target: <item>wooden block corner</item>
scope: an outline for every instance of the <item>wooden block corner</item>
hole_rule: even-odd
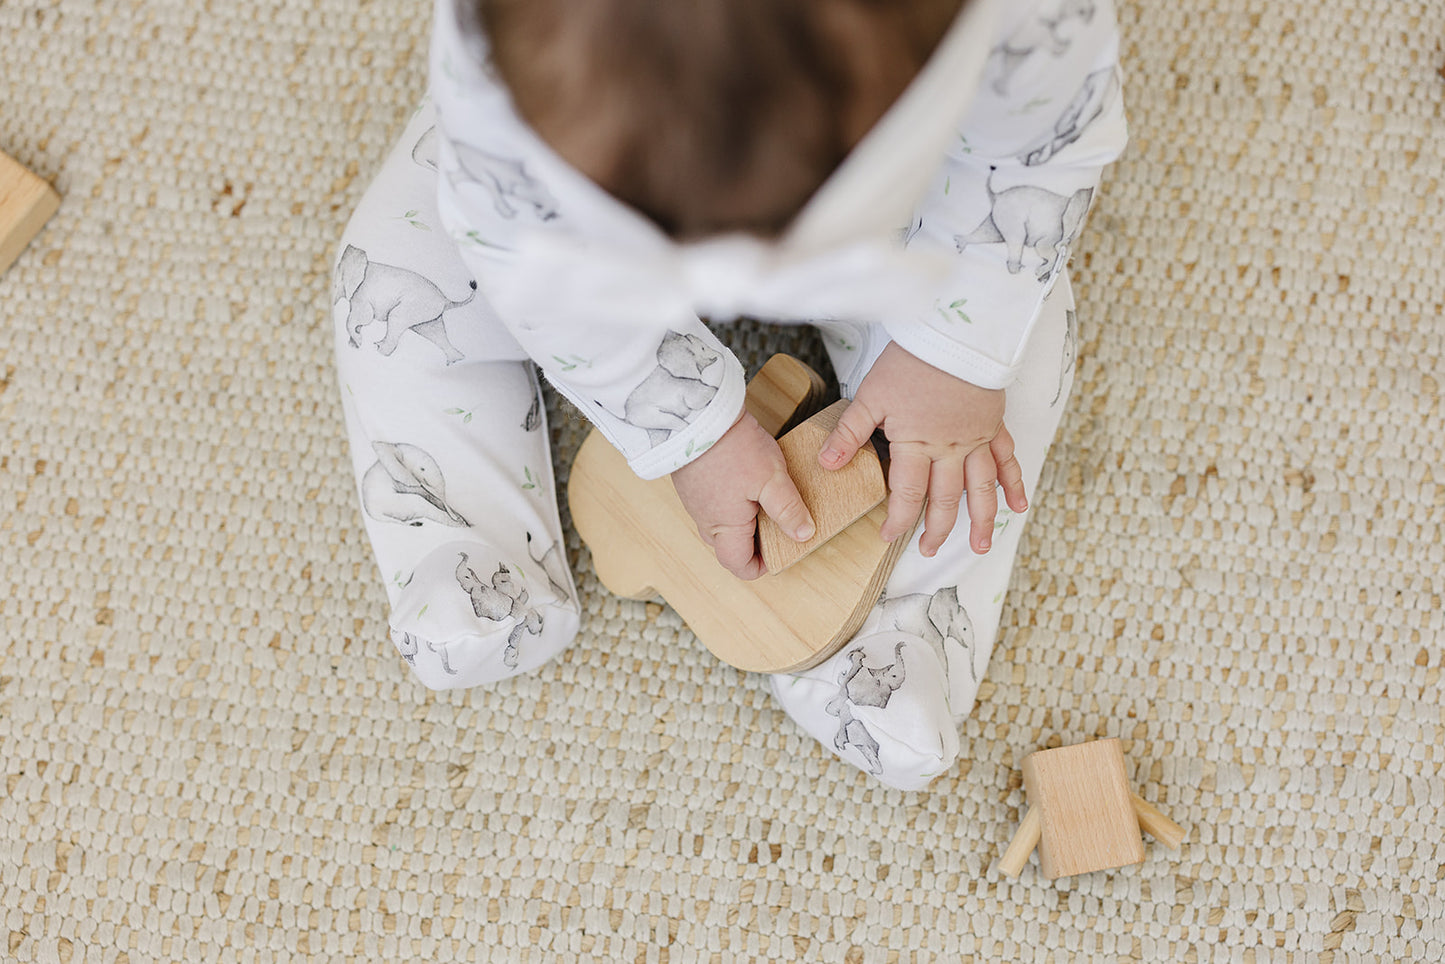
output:
[[[5,272],[58,208],[61,198],[46,181],[26,169],[7,155],[0,153],[0,272]]]
[[[836,425],[847,402],[839,401],[813,416],[778,440],[788,464],[789,472],[812,516],[816,527],[815,535],[807,541],[797,542],[784,533],[775,521],[763,514],[758,517],[759,548],[769,573],[783,572],[878,506],[887,498],[887,489],[880,460],[871,443],[864,444],[849,464],[837,470],[824,469],[816,460],[823,444]]]

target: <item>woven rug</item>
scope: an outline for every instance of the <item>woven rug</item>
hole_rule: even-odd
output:
[[[1434,0],[1129,0],[1122,8],[1133,144],[1109,179],[1075,267],[1082,337],[1076,397],[1042,483],[981,702],[962,730],[966,761],[925,793],[888,791],[834,760],[776,709],[761,682],[712,660],[668,608],[610,598],[571,539],[587,613],[581,640],[557,663],[494,690],[431,694],[413,682],[386,638],[383,592],[361,532],[329,356],[329,261],[342,225],[424,85],[426,0],[206,3],[168,0],[0,2],[0,146],[63,193],[62,210],[0,282],[0,959],[31,962],[254,961],[1437,961],[1445,959],[1445,725],[1441,684],[1445,430],[1440,405],[1445,306],[1445,7]],[[1025,806],[1018,764],[1037,748],[1118,736],[1134,786],[1190,832],[1178,853],[1150,842],[1143,865],[1049,882],[1033,863],[1015,880],[996,866]],[[553,400],[550,422],[563,463],[585,428]],[[734,342],[754,365],[764,346],[744,328]]]

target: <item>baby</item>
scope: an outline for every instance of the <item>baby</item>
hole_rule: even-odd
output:
[[[890,494],[885,540],[917,531],[858,637],[815,670],[768,679],[784,711],[826,747],[894,788],[919,789],[950,768],[959,753],[958,723],[971,710],[995,637],[1028,502],[1069,395],[1078,340],[1066,265],[1104,169],[1126,143],[1112,0],[691,0],[682,4],[630,0],[437,0],[429,93],[351,218],[336,263],[337,364],[366,527],[390,595],[392,640],[423,684],[436,688],[481,685],[535,669],[575,638],[580,608],[565,557],[536,370],[574,403],[646,479],[667,475],[720,563],[743,580],[764,574],[754,537],[760,509],[801,540],[814,528],[775,443],[742,408],[746,373],[709,327],[741,317],[818,326],[849,407],[818,457],[825,468],[841,467],[877,429],[889,440]]]

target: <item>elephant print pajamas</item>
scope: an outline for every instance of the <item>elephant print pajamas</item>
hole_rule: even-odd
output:
[[[338,247],[333,294],[337,367],[364,523],[389,595],[392,640],[421,683],[434,688],[480,685],[532,670],[565,649],[579,629],[578,599],[563,554],[554,479],[535,371],[578,407],[645,479],[665,476],[700,455],[732,425],[742,406],[746,373],[710,327],[738,317],[817,325],[847,398],[890,342],[944,371],[982,387],[1007,389],[1005,418],[1031,494],[1068,400],[1079,343],[1067,263],[1102,176],[1127,142],[1112,0],[970,0],[911,86],[855,148],[776,243],[734,234],[679,244],[568,165],[518,116],[479,39],[458,29],[454,0],[436,0],[430,90],[364,196]],[[950,768],[959,754],[958,724],[971,711],[991,653],[1026,515],[999,508],[990,552],[977,556],[957,531],[931,559],[909,546],[859,635],[836,655],[808,672],[767,678],[783,710],[828,750],[894,788],[919,789]]]

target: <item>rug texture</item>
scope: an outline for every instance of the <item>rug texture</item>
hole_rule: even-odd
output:
[[[59,188],[63,207],[0,284],[0,959],[30,962],[266,961],[1437,961],[1445,959],[1445,722],[1442,718],[1445,457],[1439,383],[1445,374],[1445,6],[1434,0],[1126,0],[1122,12],[1133,142],[1108,181],[1074,266],[1082,334],[1075,399],[1044,475],[980,705],[962,729],[966,761],[924,793],[892,792],[836,761],[778,711],[761,681],[717,663],[666,607],[609,597],[570,537],[586,609],[582,638],[559,662],[494,690],[431,694],[414,683],[386,637],[383,589],[362,534],[329,353],[329,264],[344,221],[422,91],[429,10],[425,0],[258,0],[245,4],[158,0],[0,1],[0,148]],[[1031,865],[1015,880],[996,864],[1026,805],[1018,765],[1036,748],[1120,736],[1131,781],[1189,832],[1178,853],[1151,842],[1143,865],[1049,882]],[[586,428],[553,399],[550,422],[563,466]],[[733,342],[753,366],[767,349],[744,328]]]

